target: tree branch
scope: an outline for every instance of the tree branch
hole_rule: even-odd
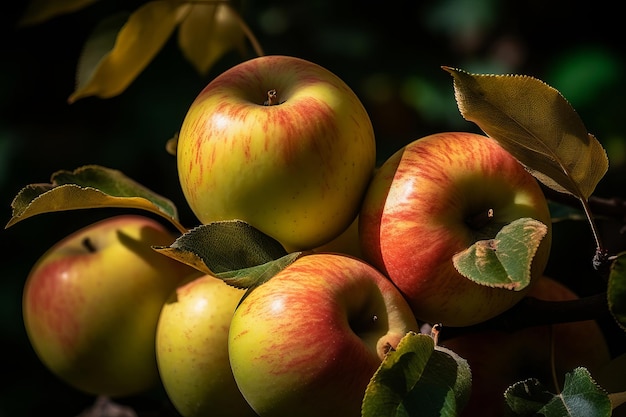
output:
[[[497,317],[476,325],[464,327],[442,327],[440,336],[441,340],[465,334],[484,331],[497,331],[512,332],[529,327],[589,320],[598,320],[610,316],[606,292],[594,295],[566,301],[550,301],[542,300],[532,297],[526,297],[513,307]]]
[[[609,198],[603,198],[595,196],[591,196],[589,199],[589,206],[594,214],[597,215],[611,217],[619,219],[626,220],[626,200],[617,197]],[[572,195],[558,192],[542,184],[541,186],[547,199],[559,203],[576,208],[581,208],[580,200]]]

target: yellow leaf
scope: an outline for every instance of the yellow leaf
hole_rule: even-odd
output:
[[[94,165],[86,165],[71,172],[63,170],[55,172],[52,176],[50,183],[32,184],[25,187],[19,192],[12,202],[12,217],[5,228],[9,227],[26,218],[45,213],[81,209],[110,207],[140,209],[157,214],[168,220],[182,232],[187,230],[179,223],[176,207],[170,200],[161,196],[116,170]]]
[[[153,247],[154,250],[170,258],[178,261],[192,267],[201,272],[205,274],[217,277],[215,273],[209,269],[200,256],[195,253],[191,251],[170,247]]]
[[[233,48],[243,49],[244,45],[245,35],[235,11],[228,4],[195,3],[190,6],[187,14],[179,27],[178,40],[179,46],[183,54],[192,64],[200,74],[205,74],[216,61],[227,52]]]
[[[178,3],[165,0],[154,0],[145,4],[132,13],[128,20],[121,28],[117,34],[113,48],[109,51],[100,49],[107,43],[101,40],[107,38],[107,33],[93,33],[92,42],[87,42],[78,66],[76,91],[67,100],[72,103],[81,98],[92,96],[103,98],[110,98],[123,92],[145,68],[161,49],[179,22],[177,13]],[[101,59],[97,60],[93,57],[101,55]],[[111,27],[105,28],[110,31]]]
[[[537,79],[528,76],[512,75],[478,75],[447,67],[443,67],[454,77],[455,95],[459,109],[464,118],[477,124],[481,129],[521,162],[538,180],[557,191],[571,194],[582,200],[587,200],[608,169],[608,159],[605,151],[599,141],[589,133],[577,113],[557,90]]]
[[[58,16],[76,11],[86,7],[96,2],[98,0],[30,0],[30,2],[18,24],[22,26],[34,25]]]

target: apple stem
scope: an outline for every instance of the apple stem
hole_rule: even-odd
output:
[[[95,253],[97,250],[90,238],[87,237],[82,240],[82,245],[91,253]]]
[[[466,222],[473,230],[479,230],[481,229],[491,222],[494,216],[494,208],[489,208],[488,210],[480,212],[468,218]]]
[[[276,89],[272,89],[267,92],[267,99],[264,103],[264,105],[269,106],[271,106],[279,104],[277,93]]]
[[[433,325],[430,331],[430,335],[433,339],[435,345],[438,345],[439,339],[439,335],[442,328],[442,324],[440,323],[438,323]]]

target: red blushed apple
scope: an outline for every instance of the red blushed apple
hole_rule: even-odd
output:
[[[229,335],[229,355],[234,376],[240,390],[253,409],[262,417],[297,415],[301,417],[359,416],[366,387],[388,351],[396,347],[401,338],[409,331],[417,331],[418,325],[407,303],[389,280],[368,264],[356,258],[338,254],[312,254],[301,257],[269,280],[253,290],[241,303],[234,314]]]
[[[191,268],[154,251],[151,246],[171,245],[175,238],[163,225],[145,216],[124,215],[106,219],[88,226],[70,235],[48,250],[33,267],[26,281],[23,296],[23,318],[28,337],[36,353],[44,365],[62,380],[77,389],[91,394],[111,396],[125,396],[138,393],[154,387],[159,381],[155,350],[155,335],[158,317],[164,302],[181,280],[196,272]]]
[[[289,251],[315,248],[333,239],[349,226],[355,217],[376,163],[376,146],[371,120],[360,100],[346,83],[330,71],[312,62],[289,56],[264,56],[243,62],[229,69],[211,81],[200,93],[191,105],[182,124],[177,144],[177,166],[181,186],[190,207],[202,223],[236,219],[245,221],[278,241]]]
[[[583,321],[532,327],[513,332],[484,331],[456,337],[442,342],[442,345],[452,350],[468,361],[472,371],[472,392],[469,401],[461,416],[499,417],[505,415],[506,406],[503,395],[507,387],[519,381],[529,378],[536,378],[555,391],[551,374],[551,346],[553,337],[555,369],[561,388],[566,373],[579,366],[585,366],[593,375],[610,361],[610,353],[602,331],[595,321]],[[528,295],[542,300],[559,301],[577,299],[577,295],[563,284],[548,277],[541,277],[533,285]]]
[[[493,140],[485,136],[462,132],[446,132],[426,136],[407,145],[388,158],[377,171],[368,188],[359,217],[359,232],[364,258],[388,276],[402,292],[419,320],[451,326],[463,326],[482,322],[503,312],[519,301],[528,292],[528,287],[518,291],[481,285],[461,275],[452,263],[454,255],[469,248],[475,241],[494,238],[502,226],[521,218],[532,218],[545,224],[548,230],[536,251],[531,268],[531,281],[542,275],[548,259],[551,245],[551,219],[546,200],[538,183],[516,160]]]

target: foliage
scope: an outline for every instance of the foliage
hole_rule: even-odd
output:
[[[146,3],[127,16],[123,15],[110,16],[98,25],[85,43],[77,70],[77,87],[68,100],[71,104],[81,98],[92,96],[103,98],[110,98],[122,93],[145,68],[159,52],[176,29],[178,29],[178,43],[184,55],[199,73],[206,73],[215,61],[232,48],[243,48],[244,34],[250,32],[233,7],[227,2],[205,1],[200,0],[183,2],[171,0],[154,0]],[[80,0],[57,2],[43,0],[33,2],[22,20],[22,24],[30,24],[39,23],[51,17],[70,12],[90,5],[97,0],[88,1]]]
[[[442,67],[453,76],[455,96],[461,115],[497,141],[514,156],[542,183],[556,192],[574,196],[580,202],[597,246],[593,264],[601,271],[609,264],[610,273],[607,278],[607,307],[616,322],[626,330],[624,253],[608,253],[601,240],[590,203],[595,189],[609,168],[607,153],[599,141],[589,133],[576,112],[556,89],[535,78],[517,75],[474,74],[458,69]],[[154,249],[222,279],[234,286],[252,289],[305,253],[287,254],[276,242],[242,222],[220,222],[188,229],[179,222],[176,208],[170,200],[150,190],[117,170],[89,164],[72,171],[57,171],[48,184],[30,184],[23,188],[12,202],[12,216],[6,227],[36,215],[58,211],[112,207],[145,210],[160,216],[174,225],[182,234],[171,247]],[[246,38],[260,56],[264,52],[237,11],[229,2],[193,0],[187,1],[150,0],[126,16],[111,16],[96,27],[86,42],[77,69],[77,87],[67,100],[71,103],[90,96],[109,98],[122,94],[154,58],[172,35],[178,30],[178,47],[197,71],[204,74],[229,50],[243,48]],[[408,334],[395,352],[389,354],[370,384],[364,402],[363,415],[409,416],[417,403],[423,411],[424,401],[434,401],[433,415],[455,415],[468,395],[470,371],[463,359],[438,347],[431,336]],[[561,394],[552,394],[535,380],[521,381],[507,390],[506,397],[511,409],[519,415],[532,415],[538,412],[547,416],[608,415],[625,400],[622,393],[608,393],[594,381],[585,369],[580,368],[567,375]],[[528,266],[545,231],[545,225],[526,222],[504,225],[498,242],[508,241],[514,253],[525,252],[524,257],[512,266],[499,260],[492,241],[481,241],[457,261],[457,267],[469,277],[485,285],[526,285]],[[97,0],[71,0],[59,1],[33,0],[21,23],[30,26],[92,5]],[[499,282],[487,282],[476,269],[489,257],[488,265],[500,271]]]

